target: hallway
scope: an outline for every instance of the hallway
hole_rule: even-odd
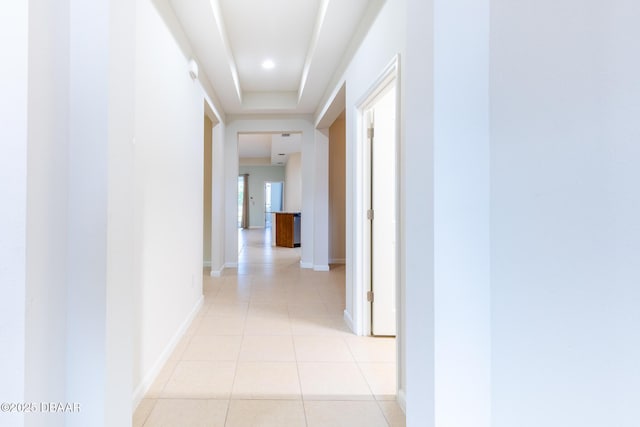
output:
[[[239,231],[239,265],[237,270],[226,270],[222,278],[214,278],[204,271],[204,305],[134,415],[134,426],[265,426],[284,427],[291,426],[344,427],[405,426],[404,414],[395,401],[396,349],[394,339],[358,337],[350,333],[343,320],[344,300],[344,266],[334,266],[330,272],[316,272],[299,268],[300,249],[272,247],[269,230],[255,229]]]

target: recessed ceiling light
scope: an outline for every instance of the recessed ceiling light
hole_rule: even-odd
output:
[[[277,155],[282,156],[286,155],[284,154],[286,153],[280,153]]]
[[[266,60],[262,62],[262,67],[267,70],[272,69],[275,67],[275,63],[270,59],[266,59]]]

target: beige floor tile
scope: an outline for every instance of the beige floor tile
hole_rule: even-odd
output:
[[[225,427],[306,427],[305,415],[302,401],[278,400],[231,400]]]
[[[224,427],[228,403],[227,400],[174,399],[159,399],[151,412],[144,426],[145,427]]]
[[[156,378],[151,385],[145,394],[145,398],[149,399],[153,399],[162,397],[162,394],[168,380],[162,381]]]
[[[182,356],[182,360],[204,360],[227,361],[236,361],[238,357],[242,340],[242,336],[235,336],[231,335],[225,336],[195,335],[191,340],[187,348]]]
[[[354,363],[340,362],[342,363],[326,362],[299,362],[298,367],[303,397],[306,400],[369,400],[374,398],[369,387],[358,366]]]
[[[297,360],[304,362],[353,362],[355,361],[343,337],[329,336],[293,336]]]
[[[195,317],[185,332],[185,336],[189,336],[194,335],[199,327],[202,320],[204,316],[204,312],[201,312]]]
[[[274,318],[288,318],[288,311],[286,303],[268,303],[252,302],[249,307],[248,312],[248,318],[260,317],[261,318],[269,317]]]
[[[336,303],[329,303],[325,302],[324,304],[325,304],[328,315],[338,316],[342,316],[344,318],[345,305],[344,302]]]
[[[142,427],[150,414],[156,402],[156,399],[143,399],[139,404],[134,413],[132,421],[132,427]]]
[[[156,380],[158,380],[162,382],[165,382],[169,380],[173,373],[175,368],[179,361],[180,360],[173,359],[169,359],[162,368],[156,378]]]
[[[236,362],[192,361],[180,361],[176,367],[172,376],[166,384],[162,393],[163,398],[217,398],[228,398],[232,388],[236,365]]]
[[[378,403],[390,426],[391,427],[406,427],[406,418],[405,414],[396,401],[380,401]]]
[[[239,361],[265,361],[288,362],[292,362],[296,360],[292,337],[290,335],[282,336],[244,336],[241,348]]]
[[[343,336],[352,335],[341,316],[325,316],[321,317],[311,317],[294,319],[291,324],[293,335],[336,335]]]
[[[287,299],[287,293],[286,289],[273,287],[275,288],[268,289],[270,288],[253,288],[251,294],[251,303],[263,303],[267,304],[271,303],[275,304],[280,303],[286,303]]]
[[[162,368],[154,380],[146,394],[144,398],[157,398],[162,396],[162,393],[166,384],[172,375],[174,371],[175,367],[179,361],[175,359],[169,359]]]
[[[376,399],[383,400],[396,400],[396,363],[359,363],[359,366]]]
[[[305,401],[305,410],[308,427],[388,427],[387,422],[376,402],[336,401]]]
[[[395,362],[396,358],[396,349],[395,338],[364,337],[351,336],[347,337],[346,341],[357,362]]]
[[[249,230],[240,246],[239,269],[225,269],[221,278],[203,277],[204,305],[134,415],[139,426],[147,417],[148,425],[177,425],[189,427],[200,423],[198,414],[203,414],[209,425],[223,425],[224,420],[214,415],[219,408],[223,418],[228,399],[232,398],[227,411],[227,427],[305,426],[318,427],[362,426],[372,427],[386,425],[385,416],[392,427],[404,427],[404,414],[394,401],[373,399],[390,398],[395,394],[395,340],[355,337],[343,320],[345,302],[345,266],[332,266],[331,272],[318,272],[299,268],[300,249],[265,247],[260,230]]]
[[[216,336],[223,335],[242,335],[245,327],[246,318],[242,316],[205,316],[196,331],[195,335],[212,335]]]
[[[319,294],[315,287],[294,287],[287,295],[287,301],[291,304],[318,303],[319,301]]]
[[[232,397],[235,399],[301,399],[300,384],[296,364],[292,362],[239,362],[233,388]]]
[[[212,298],[212,303],[248,303],[251,299],[249,291],[227,290],[223,288]]]
[[[264,317],[248,317],[245,328],[245,335],[292,335],[291,323],[287,317],[270,316]]]
[[[245,316],[248,310],[248,303],[244,302],[230,303],[223,303],[215,300],[212,304],[210,304],[206,313],[207,316],[222,316],[241,317]]]
[[[191,335],[184,335],[180,340],[174,349],[169,358],[169,360],[177,360],[181,359],[182,355],[186,349],[191,338]]]
[[[294,303],[289,303],[288,308],[289,313],[290,317],[296,319],[300,318],[317,317],[321,317],[328,316],[331,314],[327,307],[324,303],[320,302],[315,302],[301,303],[298,302]]]

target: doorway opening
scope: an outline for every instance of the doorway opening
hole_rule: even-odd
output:
[[[272,244],[276,241],[274,232],[275,228],[274,213],[284,211],[300,211],[302,196],[302,171],[301,166],[302,132],[289,130],[280,132],[267,131],[263,132],[238,132],[238,171],[239,175],[238,192],[238,226],[240,230],[238,238],[238,253],[240,253],[247,240],[241,233],[249,229],[264,229],[265,233],[260,233],[266,243]]]

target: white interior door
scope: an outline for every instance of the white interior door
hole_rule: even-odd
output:
[[[371,185],[371,244],[371,314],[372,318],[371,331],[372,335],[389,336],[396,336],[396,289],[397,267],[396,232],[397,215],[396,188],[397,183],[396,174],[396,91],[394,85],[390,85],[388,89],[377,99],[370,111],[373,123],[373,131],[370,135]]]

